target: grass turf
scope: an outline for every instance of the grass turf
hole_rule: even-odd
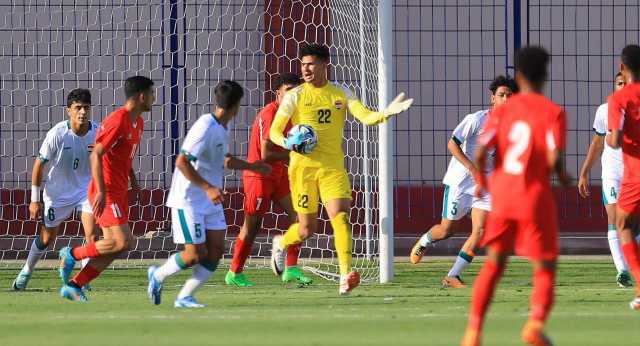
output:
[[[436,260],[414,266],[404,263],[397,263],[394,284],[369,285],[358,288],[350,297],[338,297],[336,285],[318,278],[310,288],[283,287],[268,269],[248,270],[247,275],[258,285],[243,289],[228,287],[223,284],[224,269],[214,275],[209,286],[204,287],[198,294],[199,301],[210,305],[205,309],[184,311],[173,308],[173,301],[186,273],[166,281],[162,305],[153,307],[146,297],[146,270],[141,268],[109,270],[93,283],[93,291],[89,293],[90,303],[74,303],[62,300],[58,295],[59,284],[55,270],[45,269],[36,271],[26,292],[13,292],[8,289],[17,271],[13,269],[0,269],[0,295],[0,345],[173,345],[457,345],[465,325],[471,289],[443,290],[439,288],[440,279],[449,268],[452,260]],[[633,294],[633,289],[617,289],[613,267],[609,260],[586,259],[561,260],[557,283],[557,302],[548,325],[548,333],[558,345],[638,345],[640,338],[640,313],[631,311],[627,305]],[[528,298],[531,286],[529,264],[516,260],[511,262],[500,285],[485,328],[484,345],[520,345],[519,332],[528,315]],[[471,282],[481,266],[479,261],[471,265],[465,278]]]

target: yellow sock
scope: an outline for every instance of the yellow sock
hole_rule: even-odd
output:
[[[340,212],[337,216],[330,221],[334,232],[334,242],[337,253],[340,270],[340,275],[346,275],[351,271],[352,259],[352,236],[347,214],[344,212]]]
[[[288,247],[292,245],[300,244],[302,241],[302,239],[299,234],[298,229],[299,224],[297,223],[293,223],[285,233],[281,240],[281,246],[286,249]]]

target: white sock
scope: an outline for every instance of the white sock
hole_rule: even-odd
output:
[[[607,231],[607,236],[610,249],[614,264],[618,273],[624,271],[628,271],[627,265],[624,259],[620,244],[618,237],[616,229]]]
[[[27,260],[22,270],[23,272],[30,273],[32,272],[36,264],[42,256],[46,251],[46,247],[43,246],[40,240],[39,236],[33,240],[29,253]]]
[[[90,259],[91,258],[85,258],[81,260],[81,268],[83,268],[89,263]]]
[[[419,242],[421,246],[425,247],[430,244],[434,243],[431,236],[431,231],[427,231],[420,239]]]
[[[180,253],[176,253],[168,258],[167,261],[154,272],[154,276],[158,281],[163,282],[166,278],[179,272],[187,268],[187,267],[182,260],[180,256]]]
[[[188,279],[186,281],[178,295],[177,299],[182,299],[189,296],[193,296],[196,290],[202,286],[212,275],[214,271],[210,270],[201,264],[196,264],[193,268],[192,276]]]
[[[456,260],[454,264],[448,273],[447,276],[451,277],[455,277],[460,275],[463,270],[470,264],[473,259],[473,257],[462,251],[460,251],[460,252],[456,258]]]

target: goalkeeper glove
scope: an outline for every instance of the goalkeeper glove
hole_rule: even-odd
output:
[[[295,134],[291,134],[286,137],[284,141],[284,145],[287,150],[292,150],[296,152],[301,153],[304,147],[304,133],[299,132]]]
[[[392,116],[400,113],[408,109],[413,103],[413,99],[405,99],[405,94],[402,92],[396,96],[396,97],[382,112],[386,120],[387,119]]]

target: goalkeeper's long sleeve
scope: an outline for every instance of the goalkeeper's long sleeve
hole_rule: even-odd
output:
[[[275,144],[284,148],[289,149],[285,145],[285,140],[284,131],[289,121],[295,112],[297,100],[296,99],[296,95],[292,93],[287,93],[284,97],[280,105],[273,121],[270,128],[269,135],[269,139]]]
[[[361,103],[361,101],[355,98],[351,98],[347,100],[347,106],[351,114],[357,119],[361,122],[366,125],[376,125],[385,121],[387,117],[381,112],[373,111],[369,109]]]

